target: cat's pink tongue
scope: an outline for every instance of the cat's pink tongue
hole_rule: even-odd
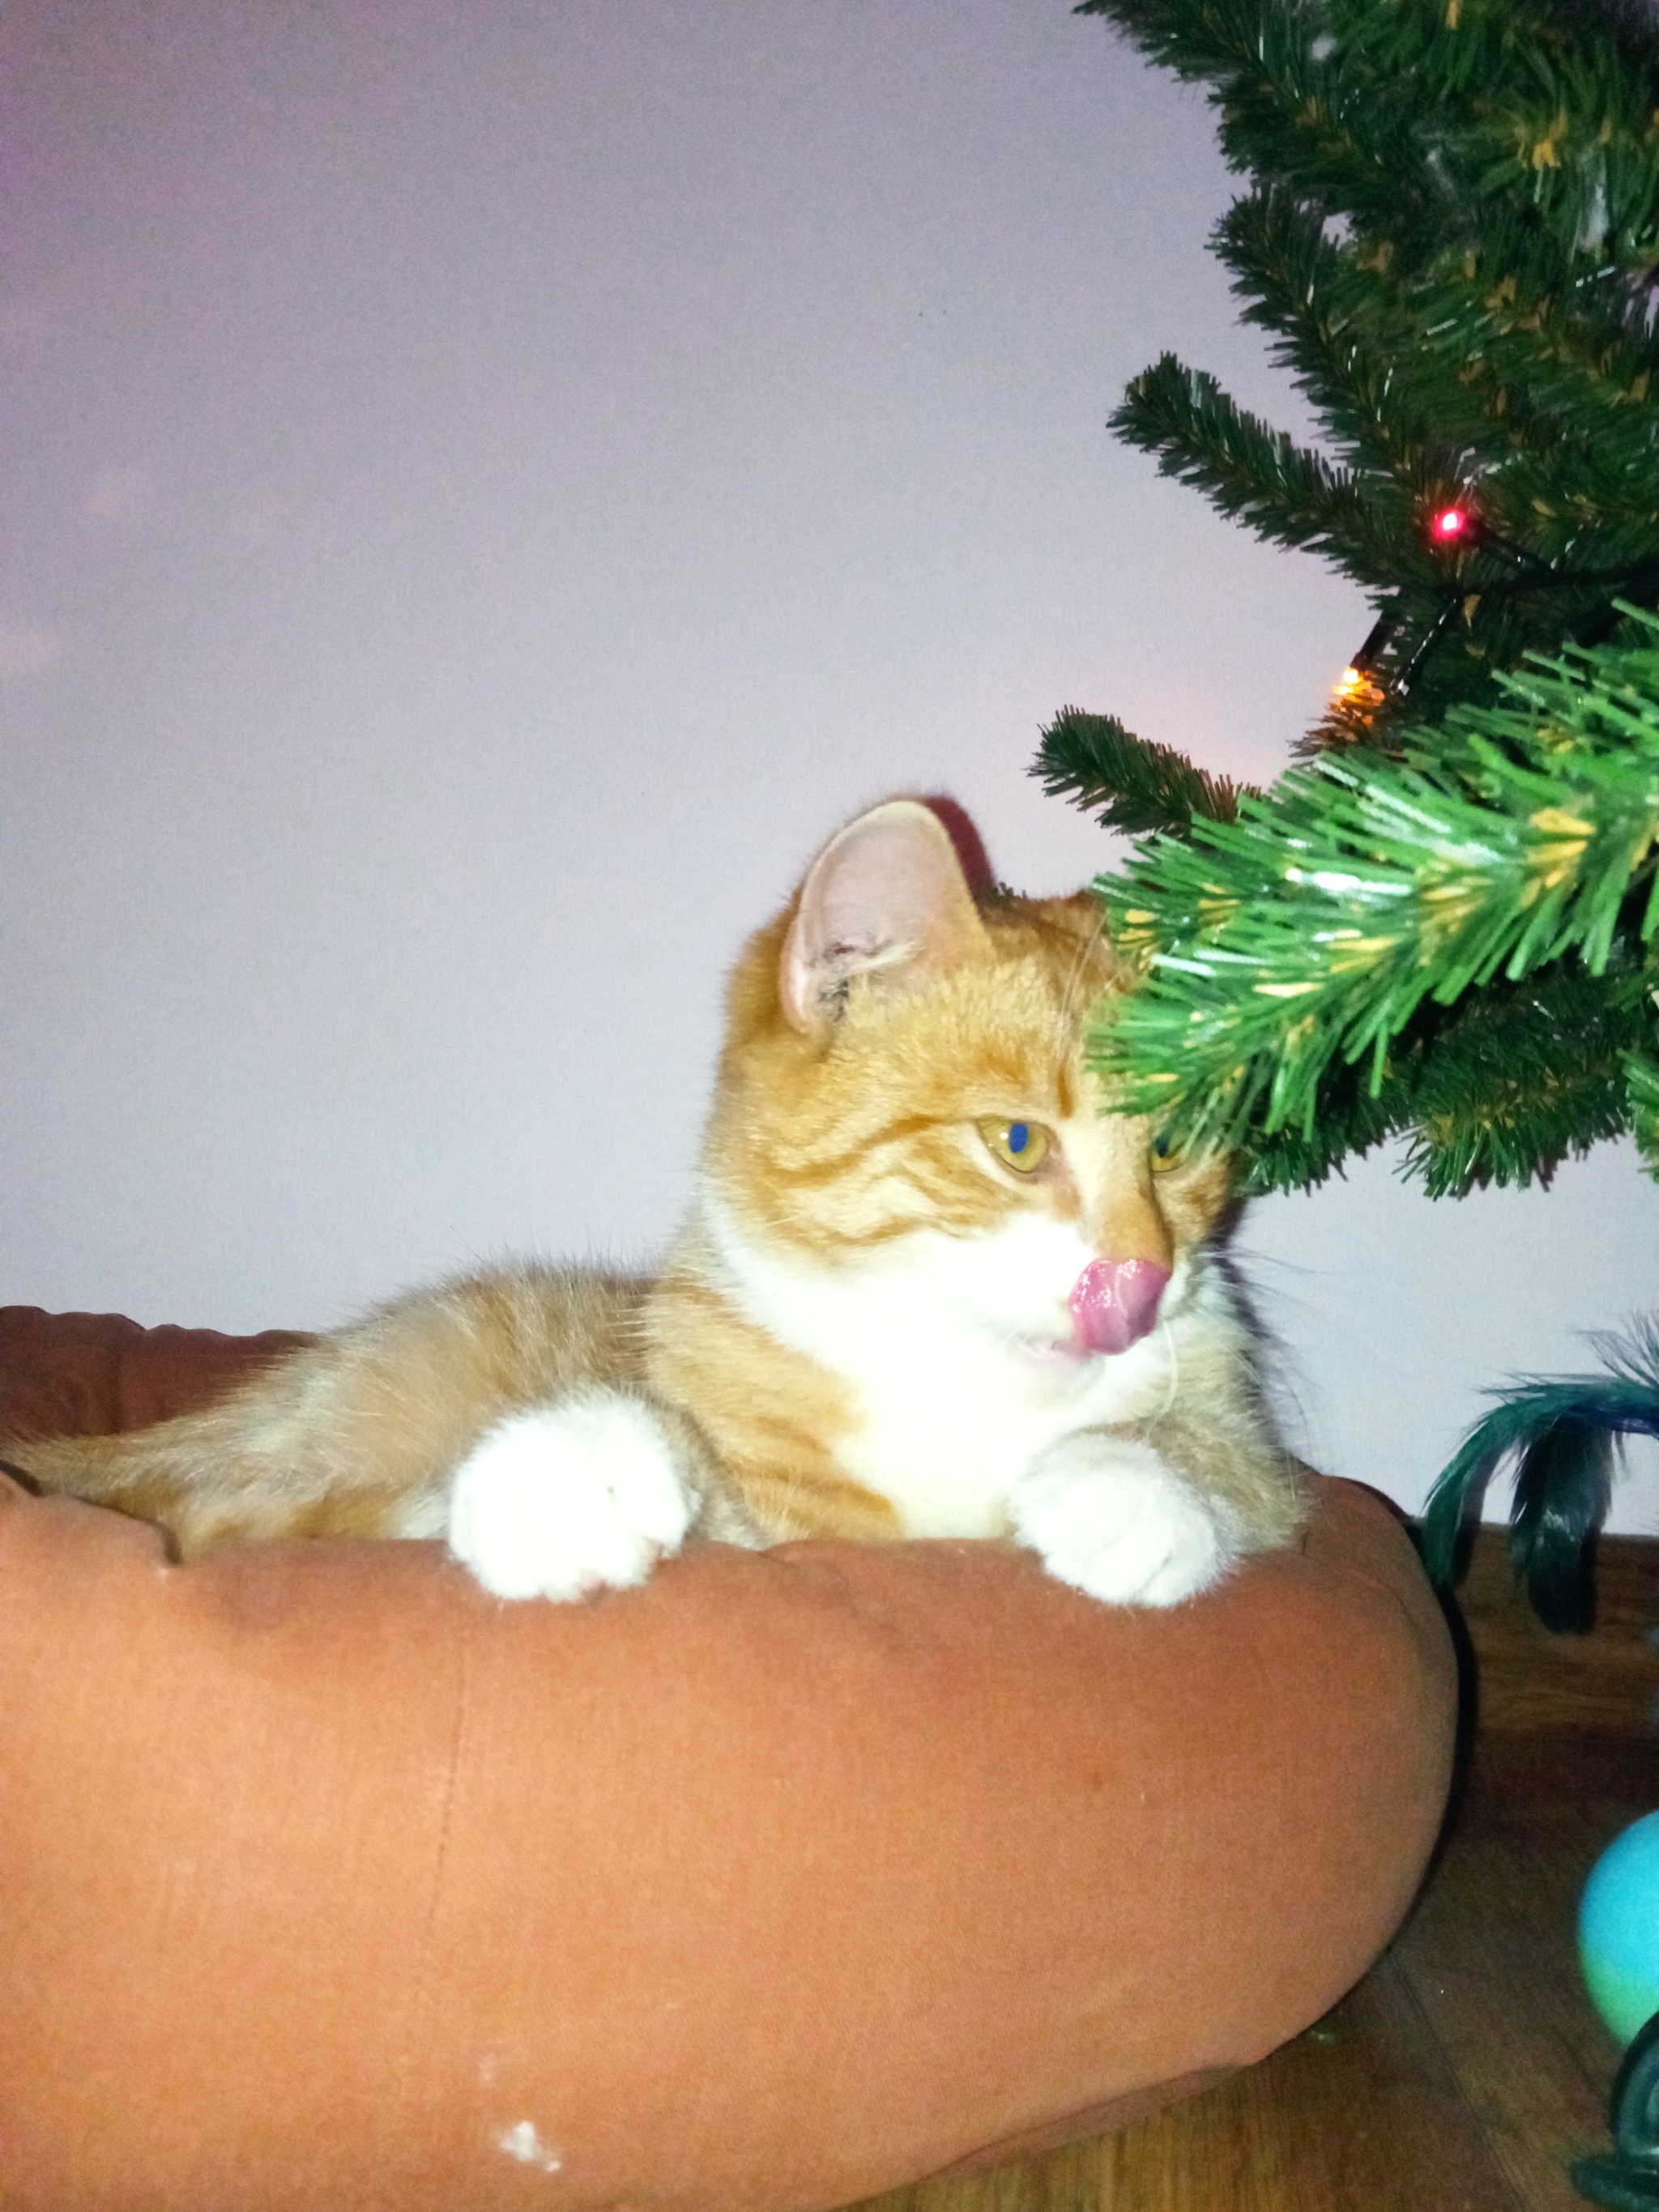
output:
[[[1123,1261],[1097,1260],[1084,1269],[1068,1300],[1081,1344],[1091,1352],[1118,1353],[1148,1333],[1154,1325],[1162,1294],[1170,1279],[1168,1271],[1148,1259]]]

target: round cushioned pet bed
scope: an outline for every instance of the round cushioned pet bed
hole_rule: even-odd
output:
[[[976,1544],[795,1545],[758,1555],[710,1545],[665,1565],[645,1587],[572,1606],[492,1601],[434,1545],[284,1541],[170,1566],[155,1531],[108,1512],[0,1483],[0,2203],[27,2212],[480,2212],[526,2207],[774,2212],[838,2205],[904,2181],[1093,2132],[1261,2057],[1318,2016],[1361,1975],[1405,1915],[1432,1846],[1449,1782],[1456,1687],[1444,1626],[1398,1518],[1368,1492],[1328,1482],[1301,1548],[1252,1562],[1220,1589],[1167,1612],[1104,1608],[1048,1579],[1031,1556]],[[292,1339],[243,1340],[12,1308],[0,1314],[0,1430],[112,1429],[180,1410]]]

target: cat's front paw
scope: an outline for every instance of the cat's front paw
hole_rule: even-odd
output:
[[[1137,1440],[1089,1431],[1063,1438],[1038,1456],[1016,1486],[1009,1504],[1019,1540],[1037,1551],[1054,1577],[1107,1603],[1173,1605],[1216,1581],[1231,1557],[1216,1518],[1149,1445]]]
[[[626,1587],[642,1582],[659,1557],[680,1547],[695,1508],[666,1435],[647,1406],[617,1393],[597,1391],[567,1403],[510,1415],[486,1435],[459,1468],[450,1493],[447,1534],[451,1549],[491,1594],[506,1598],[574,1599],[600,1587]]]

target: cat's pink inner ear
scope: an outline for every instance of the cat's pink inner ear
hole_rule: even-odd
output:
[[[929,807],[914,800],[894,800],[875,808],[843,829],[826,847],[808,873],[781,957],[780,996],[784,1012],[795,1027],[809,1034],[829,1025],[848,984],[856,975],[905,988],[965,961],[983,941],[983,929],[950,836]]]

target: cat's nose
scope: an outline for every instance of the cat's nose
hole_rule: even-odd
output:
[[[1169,1271],[1156,1262],[1141,1257],[1121,1261],[1096,1260],[1085,1267],[1068,1300],[1078,1334],[1088,1351],[1119,1353],[1148,1333],[1155,1324],[1161,1297],[1170,1279]]]

